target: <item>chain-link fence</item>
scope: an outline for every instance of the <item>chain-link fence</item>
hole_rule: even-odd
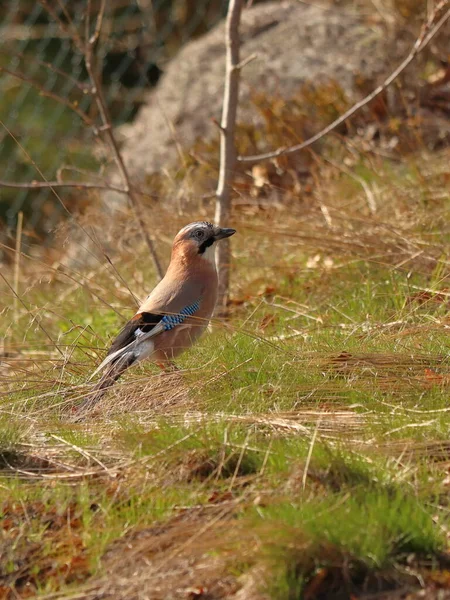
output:
[[[94,166],[101,168],[101,160],[92,153],[94,133],[82,116],[87,115],[95,121],[95,106],[86,90],[88,80],[83,55],[73,42],[73,31],[83,38],[95,20],[101,5],[100,0],[4,0],[0,5],[0,119],[3,125],[0,129],[0,180],[19,182],[54,180],[63,171],[72,178]],[[149,88],[155,85],[167,62],[186,41],[205,32],[224,16],[228,4],[225,0],[107,0],[96,54],[97,66],[113,125],[117,126],[132,119],[142,103]],[[0,188],[0,223],[15,226],[18,211],[24,211],[28,230],[47,231],[57,223],[62,207],[49,189],[32,190]],[[69,206],[80,203],[80,193],[71,199],[69,191],[63,199]]]

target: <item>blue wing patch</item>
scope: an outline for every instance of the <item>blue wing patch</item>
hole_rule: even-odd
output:
[[[182,309],[178,314],[170,315],[165,315],[161,320],[161,324],[163,325],[164,331],[168,331],[172,329],[176,326],[183,323],[187,317],[191,316],[199,309],[200,305],[200,300],[198,300],[190,305]]]
[[[116,361],[127,353],[133,354],[140,343],[142,339],[147,340],[165,331],[169,331],[178,325],[182,324],[188,317],[193,315],[199,308],[201,303],[201,298],[192,304],[182,309],[178,314],[170,315],[155,314],[146,312],[135,315],[125,326],[113,343],[105,359],[95,371],[91,377],[91,379],[101,370],[109,364]]]

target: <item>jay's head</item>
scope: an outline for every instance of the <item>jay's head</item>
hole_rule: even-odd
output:
[[[218,227],[208,222],[193,222],[181,229],[175,238],[173,246],[174,250],[193,258],[197,256],[204,258],[213,262],[215,245],[218,241],[231,236],[236,233],[236,229]]]

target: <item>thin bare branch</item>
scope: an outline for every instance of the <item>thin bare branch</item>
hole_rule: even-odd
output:
[[[7,24],[0,26],[0,38],[4,44],[19,41],[40,40],[45,37],[51,38],[64,39],[70,38],[70,33],[61,31],[57,24],[48,23],[23,24],[7,22]]]
[[[239,26],[243,4],[243,0],[230,0],[227,17],[225,38],[226,48],[226,67],[224,95],[222,117],[220,127],[220,164],[218,184],[216,192],[216,201],[215,222],[219,225],[227,225],[231,214],[231,197],[233,173],[236,165],[235,129],[238,104],[240,71],[240,49]],[[230,244],[228,238],[218,246],[217,255],[219,282],[218,308],[219,313],[225,311],[229,286]]]
[[[143,210],[140,202],[132,187],[131,180],[129,174],[118,146],[118,144],[107,116],[106,107],[103,97],[96,84],[93,94],[100,112],[104,125],[104,130],[109,140],[122,178],[125,185],[122,193],[127,193],[142,235],[148,247],[158,275],[161,279],[164,273],[153,242],[147,230],[143,217]],[[91,64],[86,65],[90,77],[95,83],[97,80]]]
[[[39,173],[45,181],[41,182],[21,183],[0,181],[0,187],[6,187],[27,189],[50,188],[67,210],[54,189],[60,187],[72,187],[80,189],[102,189],[114,191],[128,196],[142,235],[150,251],[158,276],[162,278],[163,272],[152,240],[146,228],[143,218],[143,212],[138,196],[138,191],[132,187],[131,180],[120,151],[117,141],[113,132],[111,119],[108,113],[107,105],[102,92],[101,82],[94,66],[94,52],[95,46],[100,36],[106,7],[106,0],[102,0],[97,16],[93,34],[90,36],[90,11],[91,3],[89,2],[86,20],[85,40],[81,39],[70,16],[65,7],[58,2],[60,8],[65,16],[65,21],[47,0],[39,0],[64,33],[69,35],[77,48],[83,56],[90,81],[90,87],[84,87],[85,94],[89,92],[98,108],[102,124],[99,128],[73,103],[46,90],[39,84],[19,74],[9,72],[10,75],[16,76],[38,88],[41,92],[72,109],[81,117],[86,124],[94,128],[94,132],[98,135],[100,131],[105,133],[124,184],[124,188],[108,184],[99,184],[88,182],[48,182],[38,169]]]
[[[82,83],[65,71],[59,68],[48,62],[41,60],[35,56],[31,56],[24,52],[17,52],[16,56],[22,58],[28,62],[32,62],[51,71],[52,72],[66,79],[72,83],[77,88],[84,93],[88,93],[90,91],[89,84]]]
[[[36,162],[27,151],[18,139],[7,125],[0,119],[0,125],[4,128],[7,133],[13,140],[23,153],[26,158],[30,162],[47,185],[45,186],[50,188],[57,199],[66,213],[70,216],[72,216],[69,210],[56,190],[51,186],[49,184],[44,174]]]
[[[268,152],[262,154],[249,156],[238,156],[237,161],[246,163],[257,162],[295,153],[300,151],[310,146],[332,131],[345,121],[352,116],[369,103],[386,89],[426,47],[443,26],[450,16],[450,9],[446,10],[439,20],[435,22],[439,13],[448,6],[450,0],[442,0],[436,7],[431,16],[423,26],[421,32],[408,55],[392,73],[379,86],[363,99],[352,106],[351,108],[322,130],[310,138],[296,145],[289,147],[281,147],[274,151]]]
[[[77,114],[82,119],[84,123],[90,127],[94,125],[91,119],[73,102],[46,89],[38,82],[18,72],[12,71],[10,69],[0,66],[0,73],[4,73],[27,83],[37,89],[42,96],[50,98],[65,106]]]
[[[106,0],[102,0],[99,13],[97,17],[95,28],[93,35],[89,38],[89,43],[92,47],[96,43],[99,38],[103,22],[106,4]]]
[[[64,188],[87,189],[98,189],[112,191],[122,194],[128,195],[128,192],[123,188],[107,183],[101,183],[69,181],[44,181],[18,182],[0,180],[0,188],[27,189],[43,189]],[[133,186],[133,190],[138,194],[154,199],[158,199],[158,195],[149,192]],[[214,195],[209,196],[214,198]]]
[[[72,214],[56,190],[46,178],[44,174],[37,164],[23,146],[17,138],[4,122],[0,120],[0,124],[14,141],[24,154],[45,182],[42,187],[46,187],[50,189],[59,202],[66,213],[72,218]],[[110,264],[111,262],[107,256],[102,246],[97,241],[79,222],[75,220],[76,224],[83,232],[99,249]]]
[[[83,48],[82,41],[75,26],[74,27],[70,16],[67,23],[63,20],[53,6],[46,0],[40,0],[41,4],[44,8],[51,16],[58,25],[62,31],[70,37],[78,49],[82,52]]]
[[[19,211],[17,220],[16,237],[15,253],[14,268],[14,277],[13,288],[15,292],[14,303],[14,309],[13,313],[16,321],[18,317],[18,309],[19,287],[20,263],[20,258],[21,254],[20,252],[22,243],[23,221],[23,212]]]
[[[127,195],[128,191],[118,187],[108,184],[76,182],[74,181],[63,182],[55,181],[34,181],[27,183],[12,182],[0,180],[0,187],[8,188],[25,189],[66,188],[91,189],[99,189],[108,190]]]
[[[92,88],[91,92],[98,108],[102,124],[102,129],[107,137],[122,179],[124,184],[124,191],[127,195],[129,199],[142,236],[147,245],[159,278],[163,278],[163,271],[153,242],[147,230],[143,217],[143,210],[138,197],[132,187],[131,179],[125,164],[116,139],[112,126],[106,102],[104,98],[100,81],[93,63],[93,57],[94,47],[100,34],[105,8],[106,0],[102,0],[101,8],[97,17],[94,33],[86,42],[84,52],[85,66],[92,84]]]
[[[68,39],[72,38],[71,34],[68,30],[62,31],[58,22],[52,23],[45,23],[23,24],[9,22],[5,24],[0,24],[0,38],[3,44],[19,41],[40,40],[43,38]],[[143,17],[139,14],[133,15],[128,13],[126,21],[122,22],[122,29],[120,38],[108,38],[108,44],[112,51],[125,51],[141,42],[142,40]],[[103,30],[108,33],[114,30],[114,18],[103,19]],[[148,26],[148,21],[144,21],[144,26]]]

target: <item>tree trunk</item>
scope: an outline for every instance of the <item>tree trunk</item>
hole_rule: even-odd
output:
[[[243,0],[230,0],[227,17],[225,38],[226,48],[226,73],[222,117],[220,127],[220,163],[219,178],[216,193],[216,200],[215,223],[221,226],[229,226],[231,211],[231,197],[233,176],[237,160],[237,156],[235,144],[235,135],[236,117],[238,104],[240,71],[239,64],[240,47],[239,30],[240,18],[243,4]],[[229,287],[230,249],[230,239],[225,239],[217,247],[217,262],[219,278],[219,292],[217,310],[219,314],[223,314],[226,309]]]

